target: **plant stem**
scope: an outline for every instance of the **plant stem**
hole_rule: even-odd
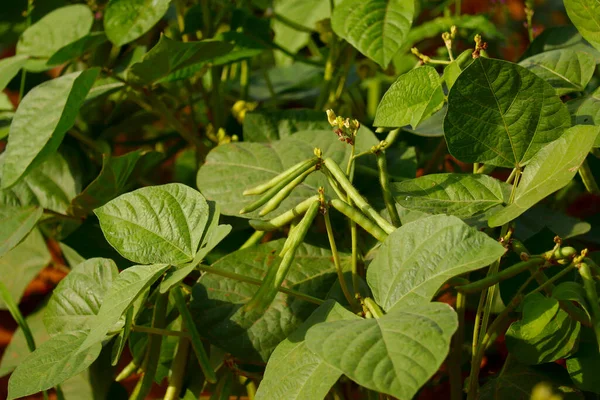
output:
[[[352,309],[357,309],[357,304],[354,297],[350,292],[347,286],[346,281],[344,277],[342,268],[332,228],[328,210],[326,210],[324,214],[324,218],[328,237],[333,258],[341,288],[348,302]]]
[[[578,171],[584,185],[587,191],[592,194],[600,195],[600,189],[594,177],[587,161],[588,160],[584,160]]]
[[[211,89],[211,110],[213,119],[212,120],[215,134],[220,128],[224,126],[225,117],[224,112],[224,106],[221,100],[221,79],[222,67],[214,66],[211,69],[211,80],[212,84]]]
[[[162,335],[150,334],[148,340],[148,347],[143,376],[131,395],[129,400],[144,400],[148,395],[151,389],[156,373],[160,356],[160,350],[162,342]],[[152,323],[152,327],[158,329],[163,329],[165,325],[168,302],[168,294],[159,294],[157,296],[153,313]]]
[[[248,99],[249,87],[249,81],[250,61],[248,60],[241,61],[240,74],[240,98],[245,101]]]
[[[171,290],[178,310],[182,318],[183,324],[190,334],[192,347],[196,356],[198,362],[207,381],[211,383],[216,383],[217,379],[214,370],[210,364],[210,361],[204,349],[204,346],[194,323],[192,316],[189,311],[182,291],[181,287],[177,286]]]
[[[142,332],[152,334],[154,335],[169,336],[184,338],[189,338],[190,336],[186,332],[155,328],[156,327],[149,327],[138,325],[132,325],[130,330],[137,332]]]
[[[256,230],[242,245],[239,250],[251,247],[259,243],[264,236],[266,232],[267,231],[264,231]]]
[[[17,323],[21,329],[25,338],[28,348],[30,352],[34,352],[36,348],[35,341],[31,330],[28,324],[19,309],[17,304],[14,300],[11,294],[5,285],[1,280],[0,283],[0,297],[3,301],[5,305],[12,317]]]
[[[466,296],[462,293],[458,292],[456,296],[456,304],[455,308],[458,316],[458,328],[452,340],[451,349],[448,361],[448,370],[451,389],[451,400],[462,400],[463,396],[462,365],[462,357],[464,338],[464,321],[466,306]]]
[[[376,304],[374,300],[369,297],[366,297],[363,301],[364,304],[369,311],[370,311],[374,318],[379,318],[385,315],[385,314],[381,308]]]
[[[337,37],[332,32],[332,36],[329,48],[328,56],[326,61],[322,88],[318,98],[315,106],[315,110],[321,111],[325,107],[330,91],[330,86],[332,82],[335,66],[335,62],[337,58]]]
[[[170,371],[169,382],[166,392],[164,396],[164,400],[177,400],[181,391],[187,363],[189,348],[189,341],[187,338],[181,337],[179,341],[175,356],[172,362]]]
[[[599,349],[600,347],[600,306],[598,300],[598,296],[596,287],[596,283],[591,273],[590,268],[586,262],[581,262],[578,266],[579,273],[582,279],[586,297],[590,306],[591,320],[592,325],[596,338]]]
[[[230,272],[221,270],[208,266],[203,265],[199,265],[197,268],[202,271],[225,277],[231,279],[247,283],[254,285],[260,286],[262,282],[261,280]],[[280,287],[278,290],[283,293],[296,297],[302,300],[307,301],[319,305],[323,304],[324,300],[319,299],[315,297],[305,294],[301,292],[283,287]]]
[[[475,293],[488,288],[500,282],[510,278],[533,267],[537,267],[543,265],[546,261],[543,257],[537,256],[539,257],[531,257],[529,260],[520,262],[502,270],[502,271],[492,275],[487,275],[484,279],[461,286],[456,287],[457,291],[465,293]]]
[[[391,193],[389,185],[389,179],[387,171],[387,162],[386,158],[385,151],[376,151],[377,162],[379,173],[380,181],[382,192],[385,204],[391,219],[392,223],[395,227],[401,226],[400,218],[395,205],[396,203]]]

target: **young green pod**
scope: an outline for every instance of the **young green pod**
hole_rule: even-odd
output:
[[[302,167],[283,177],[276,185],[272,187],[261,197],[259,199],[243,208],[239,213],[244,214],[253,211],[257,209],[266,203],[275,196],[284,188],[291,182],[295,180],[299,176],[317,164],[319,160],[318,158],[314,158],[304,163]]]
[[[268,221],[256,220],[250,220],[249,223],[254,229],[261,231],[272,231],[283,227],[289,224],[294,220],[305,213],[313,203],[319,199],[318,194],[303,201],[284,213]]]
[[[284,200],[290,195],[294,188],[300,184],[305,180],[307,176],[316,171],[317,167],[313,166],[304,172],[289,183],[280,191],[267,202],[264,207],[259,213],[260,216],[263,216],[276,209],[281,203]]]
[[[303,241],[311,225],[319,210],[320,205],[320,201],[314,201],[300,223],[286,241],[290,243],[289,249],[284,255],[280,264],[276,266],[275,264],[270,268],[261,285],[254,295],[244,307],[244,311],[249,312],[263,313],[273,301],[291,266],[297,249]]]
[[[324,167],[328,170],[338,183],[360,210],[375,222],[388,234],[393,232],[396,228],[377,213],[357,191],[340,168],[332,159],[328,158],[323,161]]]
[[[283,180],[290,175],[295,175],[298,170],[303,170],[306,165],[311,163],[316,159],[314,158],[302,161],[294,165],[276,176],[267,182],[263,183],[251,188],[245,190],[243,193],[244,196],[249,195],[259,195],[264,193],[268,190],[272,188]]]
[[[359,225],[364,229],[370,234],[380,241],[383,241],[387,238],[388,234],[384,231],[376,224],[362,213],[356,208],[341,200],[337,199],[331,200],[331,205],[337,210],[346,216]]]

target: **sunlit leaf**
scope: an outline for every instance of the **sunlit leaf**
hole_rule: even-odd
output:
[[[170,0],[110,0],[104,12],[104,28],[107,36],[112,43],[118,46],[126,44],[138,38],[151,29],[165,14],[169,8]]]

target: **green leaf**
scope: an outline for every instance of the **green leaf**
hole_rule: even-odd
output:
[[[75,197],[79,189],[79,184],[71,172],[70,168],[63,156],[59,153],[54,153],[49,156],[47,160],[31,170],[23,179],[9,189],[0,190],[0,204],[25,207],[32,206],[36,206],[60,213],[65,213],[69,206],[71,199]]]
[[[516,218],[539,201],[568,184],[575,175],[579,167],[591,149],[600,131],[600,126],[577,125],[567,130],[564,135],[540,150],[534,157],[524,171],[515,193],[514,201],[489,219],[489,227],[500,226]]]
[[[487,266],[504,254],[504,247],[484,233],[471,228],[459,219],[453,216],[437,215],[420,219],[402,226],[387,237],[367,270],[367,281],[372,290],[375,301],[385,310],[396,309],[430,301],[439,288],[450,278]]]
[[[386,68],[394,55],[398,52],[406,37],[411,27],[415,11],[413,1],[391,0],[344,0],[335,7],[331,19],[331,25],[334,32],[339,36],[345,39],[367,57],[378,63],[382,68]]]
[[[87,5],[77,4],[59,8],[49,13],[27,29],[21,36],[17,45],[16,51],[18,55],[23,55],[31,57],[24,66],[26,70],[37,72],[43,71],[50,68],[47,62],[49,58],[62,48],[84,37],[90,32],[94,19],[92,12]]]
[[[587,96],[574,99],[566,103],[569,110],[572,116],[572,123],[575,125],[593,125],[600,126],[600,87]],[[593,147],[600,147],[600,143],[596,142]]]
[[[75,331],[74,332],[56,335],[39,347],[19,364],[11,376],[8,385],[8,399],[10,400],[47,390],[82,372],[94,362],[100,353],[102,346],[99,342],[87,348],[80,348],[87,336],[87,331]]]
[[[94,181],[92,181],[84,191],[79,194],[72,200],[68,210],[68,214],[80,217],[85,217],[94,209],[100,207],[120,194],[125,190],[130,181],[131,177],[136,175],[143,163],[145,158],[155,158],[160,155],[154,152],[144,154],[140,151],[134,151],[117,157],[112,157],[107,154],[103,154],[103,163],[101,171]]]
[[[472,62],[460,75],[450,91],[448,98],[448,110],[444,124],[444,131],[450,153],[462,162],[481,162],[499,166],[514,168],[525,165],[544,145],[558,138],[571,125],[567,109],[550,85],[532,72],[518,65],[504,61],[480,57]]]
[[[521,57],[521,60],[540,53],[560,49],[580,50],[592,54],[596,58],[596,62],[600,63],[600,51],[596,50],[585,41],[574,26],[568,25],[564,26],[546,27],[541,34],[536,37]]]
[[[76,266],[58,285],[53,291],[45,311],[44,322],[48,333],[53,336],[57,334],[67,333],[94,327],[89,323],[94,319],[100,308],[103,298],[118,274],[117,266],[112,260],[100,258],[92,258]]]
[[[5,58],[0,61],[0,90],[4,90],[8,84],[17,74],[27,61],[29,56],[21,55],[16,55],[14,56]]]
[[[105,293],[103,302],[95,318],[89,321],[92,329],[88,337],[81,345],[82,348],[92,346],[102,341],[123,315],[140,295],[158,279],[170,266],[167,264],[154,264],[152,265],[138,265],[130,267],[120,273],[113,281],[108,292]]]
[[[16,246],[29,234],[43,214],[43,209],[35,206],[19,207],[7,206],[0,207],[0,224],[4,227],[0,234],[0,257]]]
[[[108,242],[124,257],[138,263],[168,263],[174,265],[182,264],[191,261],[195,256],[209,216],[208,204],[200,193],[182,184],[173,183],[159,186],[147,187],[122,195],[94,211],[99,219],[102,230]]]
[[[597,378],[597,372],[600,367],[600,355],[597,342],[591,329],[582,330],[582,339],[579,344],[579,347],[576,353],[566,361],[566,366],[570,376],[575,385],[582,390],[600,394],[600,382]]]
[[[34,229],[20,244],[0,258],[0,278],[2,282],[7,288],[15,302],[19,302],[27,286],[51,260],[51,256],[46,246],[45,240],[38,229]],[[0,299],[0,309],[6,309],[6,305]]]
[[[506,186],[503,182],[489,176],[481,174],[461,174],[449,173],[447,174],[432,174],[413,179],[391,184],[391,191],[397,202],[405,208],[433,214],[445,214],[454,215],[460,218],[466,218],[508,201]]]
[[[338,369],[361,386],[397,397],[400,400],[411,400],[417,392],[436,372],[448,353],[450,340],[458,325],[456,314],[449,305],[441,303],[427,303],[418,305],[414,305],[407,309],[399,308],[377,319],[370,319],[327,322],[319,324],[309,329],[306,335],[306,343],[308,348],[329,364]]]
[[[141,61],[132,65],[128,71],[127,76],[128,80],[135,84],[144,85],[150,84],[154,82],[159,82],[164,79],[180,70],[193,65],[206,62],[216,57],[228,53],[234,47],[226,42],[211,40],[207,40],[185,43],[172,40],[163,35],[158,42],[149,52],[145,54]]]
[[[56,51],[47,62],[47,65],[59,65],[80,57],[84,54],[107,41],[106,35],[102,32],[92,32],[79,39],[66,45]]]
[[[8,135],[11,122],[14,115],[14,107],[10,99],[6,93],[0,91],[0,139],[4,139]]]
[[[280,292],[264,314],[243,313],[242,307],[260,287],[206,272],[193,287],[190,307],[200,334],[233,355],[247,360],[266,361],[275,347],[299,326],[317,307],[313,304]],[[337,275],[330,251],[325,249],[302,243],[298,250],[283,286],[316,297],[324,299],[336,281]],[[212,268],[235,273],[261,280],[266,274],[268,269],[276,267],[282,260],[277,256],[283,245],[283,240],[278,240],[233,252],[214,263]],[[344,270],[348,268],[350,262],[348,254],[341,253],[341,257]]]
[[[361,320],[357,316],[332,300],[328,300],[316,310],[302,325],[279,344],[269,359],[263,379],[260,384],[256,393],[256,400],[286,399],[291,400],[309,400],[325,398],[330,389],[342,374],[340,370],[329,365],[307,348],[305,340],[306,332],[312,327],[324,322],[328,322],[344,320]]]
[[[580,323],[572,319],[566,312],[559,308],[557,299],[547,298],[537,293],[527,297],[525,301],[522,320],[513,323],[509,328],[506,334],[506,344],[510,353],[521,362],[528,365],[551,362],[566,357],[576,350],[580,329]]]
[[[600,3],[596,0],[564,0],[564,5],[569,17],[575,26],[584,38],[597,49],[600,50]]]
[[[588,233],[591,228],[590,223],[582,221],[578,219],[549,208],[539,204],[524,212],[516,221],[515,232],[516,237],[522,241],[527,240],[539,232],[546,228],[563,239],[567,239]]]
[[[41,163],[57,150],[66,133],[73,125],[78,112],[98,73],[98,69],[87,70],[68,74],[41,84],[33,89],[24,97],[15,114],[10,129],[2,171],[2,189],[8,188],[13,185],[33,168]]]
[[[587,301],[584,287],[580,283],[569,281],[563,282],[553,288],[552,293],[552,298],[561,301],[570,301],[578,303],[580,307],[584,310],[590,319],[591,321],[592,317]]]
[[[254,142],[270,142],[286,138],[300,131],[311,130],[327,130],[331,128],[324,112],[307,109],[292,109],[294,110],[253,111],[245,114],[243,125],[243,136],[245,141]]]
[[[433,67],[425,66],[413,70],[401,76],[395,81],[384,95],[377,109],[374,125],[386,127],[401,127],[410,124],[414,129],[424,120],[440,109],[444,102],[444,96],[439,75]]]
[[[532,56],[518,63],[533,72],[541,78],[545,80],[556,89],[556,93],[560,96],[574,92],[583,91],[592,77],[596,67],[596,61],[593,55],[583,51],[576,51],[569,49],[560,49],[546,52]]]
[[[332,131],[303,131],[295,133],[291,137],[269,143],[255,143],[241,142],[225,144],[217,147],[210,152],[205,163],[197,173],[197,186],[207,199],[216,201],[220,205],[222,214],[238,216],[241,209],[256,200],[257,196],[243,196],[242,193],[245,189],[267,181],[298,162],[314,157],[314,147],[320,148],[326,156],[330,157],[340,165],[345,165],[350,155],[350,146],[340,141]],[[296,187],[274,212],[267,214],[267,219],[294,206],[301,201],[317,193],[319,187],[325,187],[327,193],[332,193],[325,177],[319,173],[313,173],[305,181]],[[378,143],[376,137],[364,127],[357,134],[356,153],[366,151]],[[241,216],[245,218],[261,218],[256,211]]]
[[[423,121],[414,129],[412,129],[408,126],[403,127],[403,130],[409,132],[418,136],[429,137],[440,137],[444,135],[443,125],[446,113],[447,113],[447,105],[443,105],[442,108]]]
[[[473,60],[472,55],[472,49],[467,49],[461,53],[458,57],[445,67],[442,79],[446,82],[448,90],[450,90],[458,77],[462,72],[465,69],[471,64]]]
[[[117,46],[121,46],[130,42],[138,38],[150,30],[165,14],[169,8],[170,0],[110,0],[104,12],[104,28],[107,36],[111,42]]]

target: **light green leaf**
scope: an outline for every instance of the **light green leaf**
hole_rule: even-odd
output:
[[[41,84],[33,89],[24,97],[15,114],[10,129],[2,171],[2,189],[8,188],[13,185],[33,168],[41,163],[57,150],[66,133],[73,125],[78,112],[98,73],[98,69],[87,70],[68,74]]]
[[[578,125],[567,130],[563,136],[541,149],[534,157],[524,171],[515,193],[514,202],[500,211],[489,219],[489,227],[500,226],[516,218],[539,201],[568,184],[577,172],[579,167],[591,149],[600,131],[600,126]]]
[[[39,347],[19,364],[11,376],[8,385],[8,399],[10,400],[47,390],[80,373],[90,366],[100,354],[102,346],[99,342],[86,348],[81,347],[87,336],[87,331],[75,331],[68,333],[56,335]]]
[[[5,58],[0,61],[0,91],[5,89],[8,84],[17,74],[27,61],[28,56],[22,55],[17,55]]]
[[[124,257],[138,263],[166,263],[177,265],[191,261],[195,256],[209,216],[208,204],[200,193],[182,184],[173,183],[159,186],[147,187],[122,195],[94,211],[99,219],[102,230],[108,242]]]
[[[264,376],[256,393],[256,400],[286,399],[291,400],[311,400],[325,398],[330,389],[342,374],[341,370],[329,365],[307,348],[305,337],[308,329],[323,322],[328,322],[344,320],[361,320],[357,316],[330,299],[322,305],[295,331],[279,344],[269,359]]]
[[[84,37],[90,32],[94,19],[92,12],[87,5],[77,4],[59,8],[47,14],[34,24],[29,27],[21,36],[17,44],[16,51],[18,55],[25,55],[31,58],[25,65],[25,69],[36,72],[43,71],[51,67],[47,64],[48,59],[55,53],[62,48]]]
[[[138,38],[151,29],[165,14],[169,8],[170,0],[110,0],[104,12],[104,28],[107,36],[111,42],[117,46],[121,46],[130,42]]]
[[[140,151],[134,151],[117,157],[112,157],[107,154],[103,154],[103,162],[102,169],[96,179],[89,184],[84,191],[79,194],[72,200],[68,210],[68,214],[80,217],[85,217],[93,210],[103,205],[107,202],[113,199],[125,190],[130,181],[131,177],[136,175],[136,170],[139,170],[145,158],[156,158],[160,154],[153,152],[144,154]]]
[[[14,107],[10,99],[6,93],[0,91],[0,139],[4,139],[8,135],[11,122],[14,115]]]
[[[596,61],[593,55],[583,51],[576,51],[569,49],[560,49],[537,54],[522,61],[518,64],[533,72],[541,78],[545,80],[555,88],[557,95],[561,96],[573,92],[583,91],[591,79],[596,67]]]
[[[487,266],[500,257],[505,251],[504,247],[484,233],[471,228],[459,219],[453,216],[437,215],[420,219],[402,226],[387,237],[367,270],[367,281],[372,290],[376,302],[385,310],[402,308],[417,304],[429,302],[439,288],[450,278]]]
[[[400,127],[410,124],[414,129],[424,120],[440,109],[444,102],[444,96],[439,75],[433,67],[425,66],[414,69],[398,78],[384,95],[377,109],[374,125],[385,127]]]
[[[15,302],[19,302],[27,286],[51,260],[51,256],[46,246],[45,240],[38,229],[34,229],[20,244],[0,258],[0,279],[7,288]],[[4,302],[0,299],[0,309],[6,309]]]
[[[506,186],[503,182],[489,176],[481,174],[461,174],[449,173],[447,174],[432,174],[413,179],[391,184],[391,191],[397,202],[405,208],[433,214],[445,214],[454,215],[460,218],[466,218],[506,202],[508,198]]]
[[[66,45],[56,51],[47,62],[47,65],[59,65],[80,57],[89,51],[107,41],[106,35],[102,32],[91,32],[80,39]]]
[[[242,307],[260,287],[206,272],[193,287],[190,307],[200,333],[214,344],[242,359],[266,362],[274,348],[298,327],[317,308],[314,304],[280,292],[264,314],[244,313]],[[335,267],[331,260],[331,251],[303,243],[298,250],[283,286],[324,300],[337,279]],[[243,275],[262,281],[268,269],[278,265],[282,260],[277,256],[283,245],[283,240],[277,240],[230,253],[213,264],[212,268]],[[344,270],[349,268],[349,255],[342,253],[341,258]]]
[[[568,15],[575,26],[584,38],[597,49],[600,50],[600,3],[596,0],[564,0],[564,5]]]
[[[580,328],[580,323],[572,319],[566,312],[559,308],[557,299],[545,298],[539,293],[526,297],[523,313],[523,320],[512,323],[506,334],[506,344],[510,353],[521,362],[528,365],[551,362],[568,356],[576,349]]]
[[[128,71],[127,76],[128,80],[136,84],[145,85],[155,82],[159,82],[164,79],[180,70],[193,65],[206,62],[216,57],[228,53],[234,47],[230,43],[212,40],[207,40],[184,43],[172,40],[163,35],[158,42],[149,52],[145,54],[141,61],[132,65]]]
[[[448,98],[448,110],[444,124],[444,131],[450,153],[462,162],[482,162],[494,165],[512,168],[525,165],[544,145],[558,138],[571,125],[567,109],[550,85],[532,72],[518,65],[504,61],[480,57],[472,62],[460,75],[450,91]]]
[[[324,112],[307,109],[292,109],[294,110],[260,111],[250,112],[245,114],[243,125],[243,135],[245,141],[256,142],[270,142],[286,138],[300,131],[311,130],[329,130],[331,127]]]
[[[344,0],[335,7],[331,19],[332,29],[337,35],[345,39],[367,57],[378,63],[382,68],[386,68],[394,55],[398,52],[405,39],[412,24],[415,11],[413,1],[393,0]]]
[[[298,162],[314,157],[314,147],[320,148],[326,156],[330,157],[340,165],[345,165],[350,155],[350,145],[340,142],[333,131],[306,131],[298,132],[287,138],[269,143],[253,143],[243,142],[225,144],[217,147],[210,152],[205,163],[197,173],[197,186],[207,199],[216,201],[220,205],[222,214],[238,216],[241,209],[256,200],[258,196],[242,196],[243,190],[267,181]],[[267,218],[271,218],[279,213],[292,207],[301,201],[317,193],[319,187],[325,187],[326,192],[332,193],[325,177],[319,173],[313,173],[288,196],[273,213],[267,214]],[[367,128],[361,128],[357,136],[356,152],[366,151],[379,142]],[[256,211],[241,216],[245,218],[261,218]]]
[[[446,83],[447,88],[450,90],[454,84],[454,83],[463,70],[467,68],[471,64],[473,60],[472,55],[472,49],[467,49],[461,53],[458,57],[445,67],[444,68],[444,72],[442,78]]]
[[[448,353],[450,340],[458,325],[456,314],[448,304],[436,303],[425,303],[407,308],[399,308],[377,319],[370,319],[327,322],[319,324],[309,329],[306,335],[306,343],[308,348],[330,365],[343,371],[345,375],[364,387],[394,396],[400,400],[411,400],[417,392],[436,372]]]
[[[43,214],[43,209],[35,206],[21,207],[16,207],[5,205],[0,207],[0,225],[3,227],[0,233],[0,257],[16,246],[29,234]]]
[[[115,263],[111,259],[92,258],[76,266],[58,285],[53,291],[45,312],[44,321],[48,334],[53,335],[94,328],[91,324],[99,310],[103,299],[119,272]]]
[[[69,206],[71,199],[75,197],[79,189],[79,184],[71,172],[70,168],[63,156],[59,153],[54,153],[49,156],[47,160],[31,170],[23,179],[9,189],[0,190],[0,204],[25,207],[32,206],[36,206],[60,213],[65,213]]]
[[[140,295],[158,279],[170,266],[167,264],[153,264],[151,265],[138,265],[130,267],[121,272],[113,281],[109,290],[105,293],[103,302],[95,318],[89,321],[92,329],[88,337],[81,345],[82,348],[90,347],[102,341],[123,315]]]

